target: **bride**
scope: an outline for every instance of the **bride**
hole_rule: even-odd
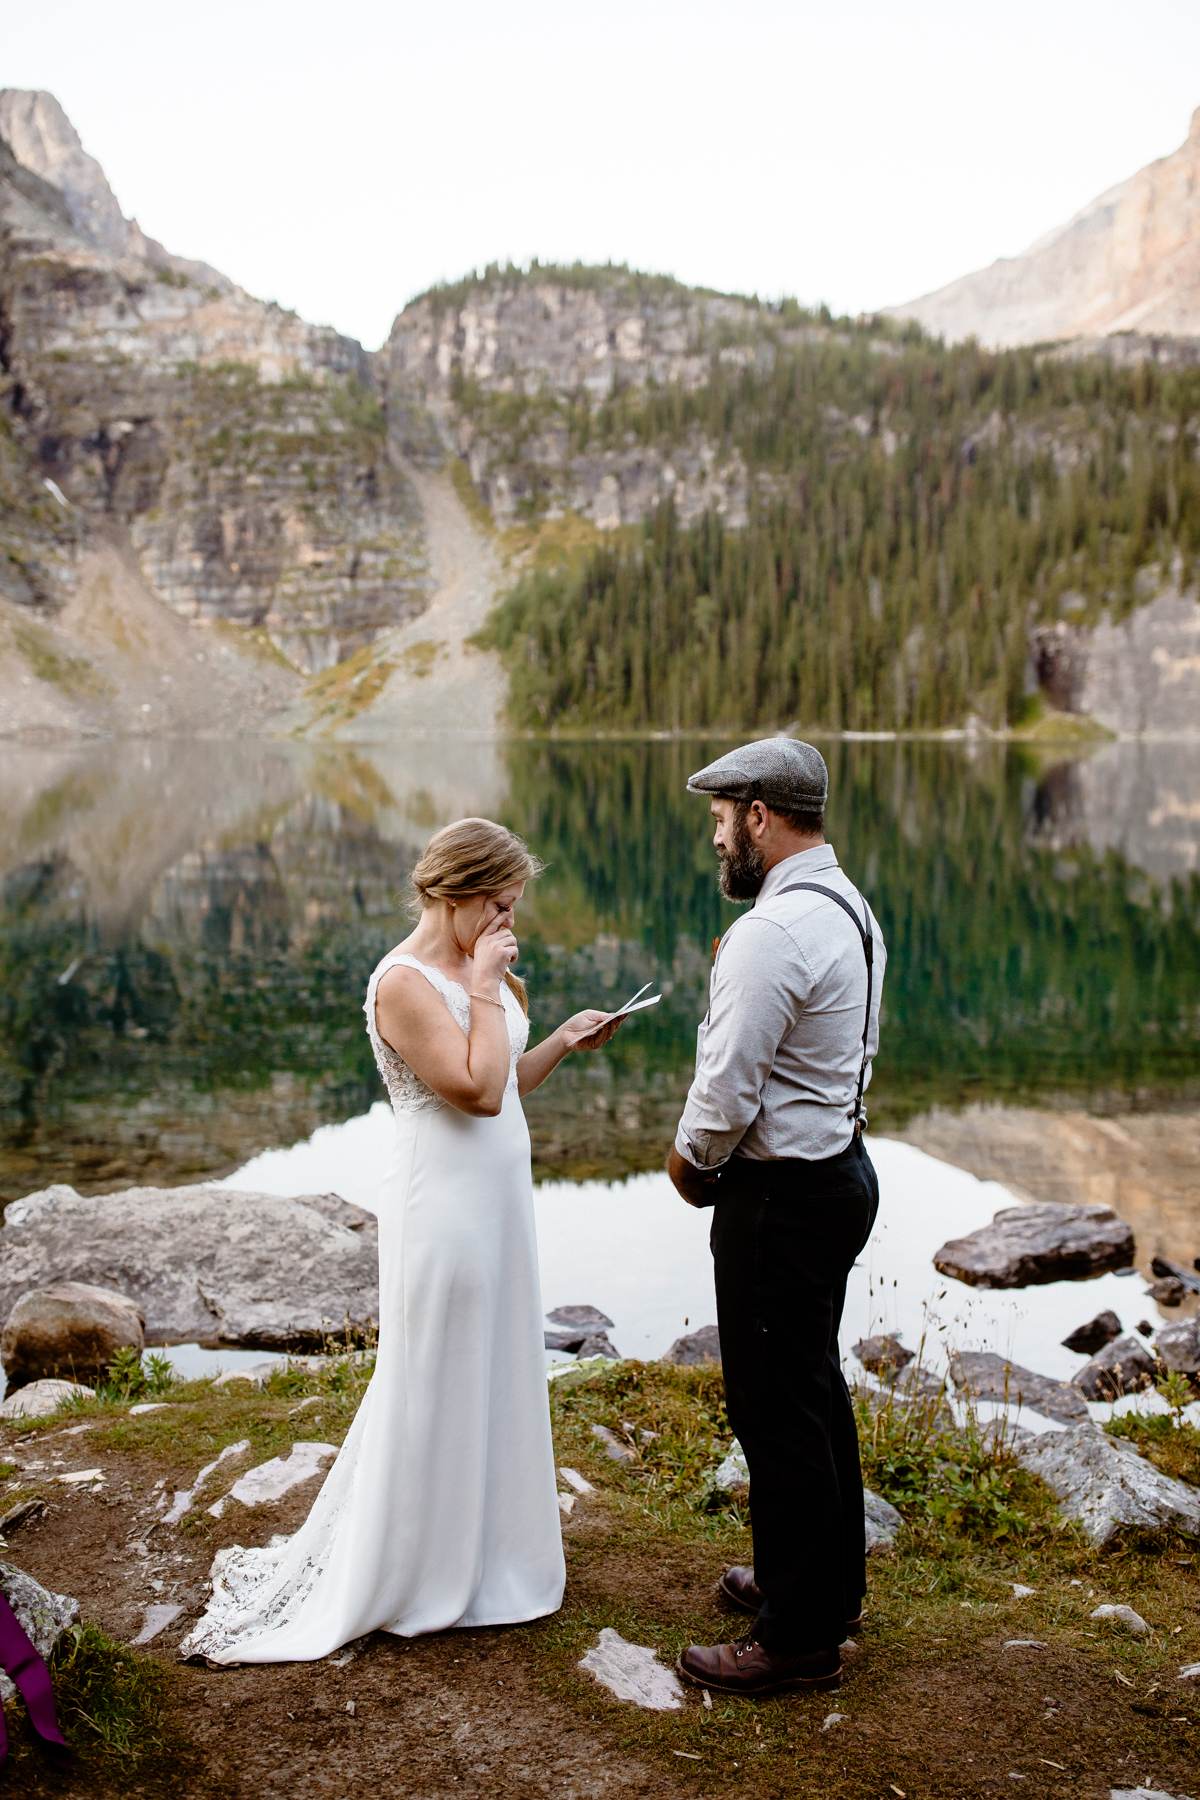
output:
[[[606,1045],[621,1023],[591,1009],[574,1015],[530,1050],[525,989],[510,967],[519,953],[513,928],[516,905],[541,866],[518,837],[491,821],[469,817],[436,833],[412,873],[420,918],[411,934],[381,959],[369,978],[364,1006],[368,1035],[394,1112],[394,1146],[378,1199],[380,1319],[376,1366],[357,1413],[303,1526],[290,1538],[217,1552],[207,1609],[182,1642],[179,1653],[221,1664],[316,1660],[375,1628],[410,1637],[440,1629],[529,1621],[559,1608],[565,1577],[547,1399],[528,1133],[520,1098],[544,1081],[568,1052]]]

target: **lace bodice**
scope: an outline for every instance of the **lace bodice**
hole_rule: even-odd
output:
[[[389,967],[401,965],[417,969],[437,989],[464,1034],[470,1030],[470,999],[466,988],[434,967],[405,952],[392,951],[378,963],[369,978],[364,1006],[367,1030],[377,1066],[388,1092],[394,1113],[404,1113],[446,1105],[445,1101],[423,1082],[380,1036],[375,1015],[376,990],[380,977]],[[529,1031],[528,1020],[515,996],[505,984],[501,988],[510,1045],[510,1069],[506,1090],[516,1089],[516,1062],[526,1047]]]

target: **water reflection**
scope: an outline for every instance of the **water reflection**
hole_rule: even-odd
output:
[[[362,1115],[380,1095],[360,1015],[367,970],[407,927],[398,901],[418,850],[434,826],[467,811],[498,815],[526,835],[550,865],[525,906],[522,965],[531,982],[537,1028],[582,1005],[612,1003],[653,977],[665,1001],[630,1024],[606,1056],[576,1059],[530,1101],[540,1175],[614,1176],[658,1164],[686,1085],[712,938],[733,915],[717,897],[704,805],[685,793],[686,774],[721,748],[719,743],[431,743],[357,749],[252,741],[233,744],[140,741],[67,750],[5,746],[0,764],[0,1199],[61,1179],[88,1190],[225,1173],[265,1147],[305,1140],[318,1125]],[[875,1128],[893,1128],[934,1103],[1074,1095],[1081,1106],[1142,1105],[1197,1095],[1200,1006],[1200,749],[1181,745],[1110,745],[1080,760],[1055,763],[1000,746],[832,744],[830,834],[851,874],[869,891],[890,943],[884,1048],[872,1093]]]

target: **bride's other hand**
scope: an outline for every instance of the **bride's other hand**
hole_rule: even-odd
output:
[[[625,1020],[594,1009],[588,1009],[571,1016],[559,1028],[568,1051],[581,1050],[596,1050],[608,1045]]]
[[[472,986],[482,992],[492,983],[498,984],[519,955],[518,943],[505,917],[501,915],[478,936],[472,949],[473,969]]]

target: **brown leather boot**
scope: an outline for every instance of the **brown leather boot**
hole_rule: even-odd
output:
[[[676,1670],[687,1682],[710,1690],[754,1697],[785,1691],[834,1688],[840,1684],[842,1668],[838,1647],[797,1654],[785,1654],[771,1651],[750,1635],[734,1642],[707,1647],[691,1646],[677,1659]]]
[[[763,1594],[755,1582],[752,1568],[744,1565],[735,1565],[725,1570],[717,1585],[719,1597],[737,1609],[751,1616],[756,1616],[763,1603]],[[861,1633],[864,1618],[860,1611],[854,1618],[846,1620],[844,1626],[845,1637],[853,1637]]]

